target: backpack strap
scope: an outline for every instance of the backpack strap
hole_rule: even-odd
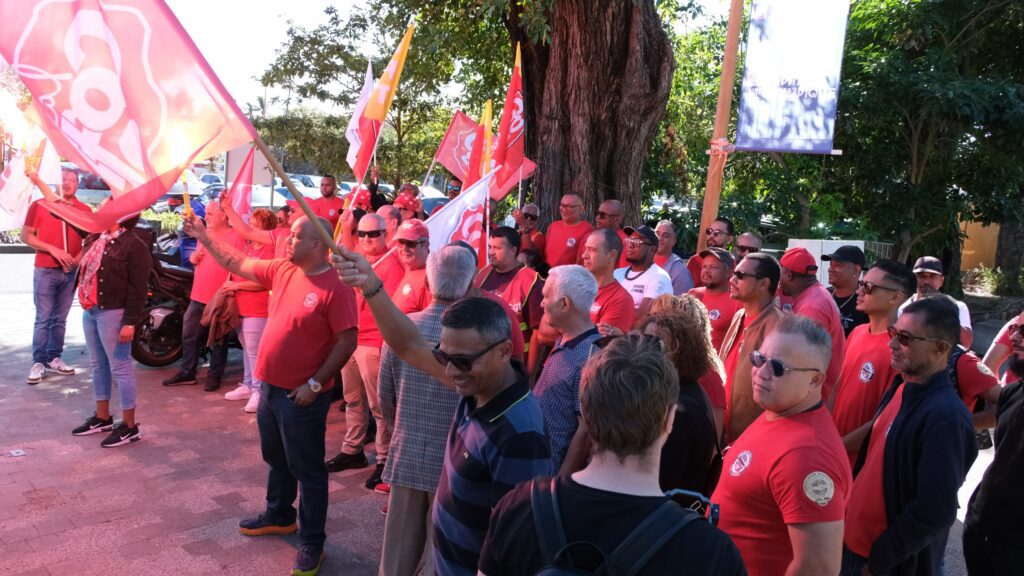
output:
[[[554,478],[548,477],[536,477],[531,482],[531,504],[538,541],[544,565],[552,563],[557,555],[567,544],[558,503]]]
[[[695,511],[685,509],[673,501],[669,500],[665,502],[638,525],[615,550],[599,570],[599,574],[622,576],[633,576],[641,570],[656,552],[662,548],[666,542],[687,525],[700,517]]]
[[[959,360],[968,350],[961,345],[957,345],[950,357],[947,367],[947,372],[950,379],[953,384],[958,396],[962,395],[959,383],[957,366]]]

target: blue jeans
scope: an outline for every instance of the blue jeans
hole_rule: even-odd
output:
[[[260,381],[254,378],[252,372],[255,367],[260,341],[267,322],[267,318],[259,317],[242,317],[240,327],[236,330],[243,347],[243,365],[244,369],[242,385],[255,392],[260,390]]]
[[[131,342],[118,343],[124,309],[104,310],[95,307],[83,312],[83,325],[86,341],[90,356],[94,397],[95,401],[108,401],[111,397],[113,380],[117,382],[122,410],[134,409],[136,404],[136,382],[131,355]]]
[[[34,303],[36,310],[32,346],[33,362],[45,364],[62,355],[66,329],[66,320],[74,298],[77,272],[77,267],[66,273],[60,268],[51,268],[35,267],[34,272]]]
[[[302,544],[323,546],[326,538],[325,529],[328,504],[328,473],[324,463],[326,422],[331,402],[331,394],[321,394],[310,406],[300,407],[287,397],[290,391],[263,383],[257,413],[257,420],[263,459],[269,466],[266,517],[271,522],[284,525],[293,523],[297,517],[294,502],[300,488],[301,492],[298,514],[300,540]]]
[[[191,301],[184,315],[182,333],[182,347],[183,351],[181,368],[182,372],[192,376],[196,374],[198,366],[200,348],[206,344],[208,329],[202,326],[200,322],[206,305],[196,301]],[[217,344],[210,348],[210,361],[208,375],[222,376],[227,362],[228,351],[227,347],[221,344]]]

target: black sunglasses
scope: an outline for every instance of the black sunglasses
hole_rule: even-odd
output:
[[[356,235],[360,238],[366,237],[373,238],[377,238],[384,234],[385,230],[376,230],[368,231],[358,230]]]
[[[774,377],[782,377],[785,373],[793,371],[798,372],[823,372],[819,369],[815,368],[796,368],[788,367],[781,361],[777,359],[768,357],[756,349],[750,353],[749,358],[751,363],[755,368],[759,368],[765,365],[765,363],[769,363],[771,367]]]
[[[522,217],[527,219],[536,220],[540,217],[539,216],[532,214],[528,213],[524,213],[523,212]]]
[[[736,250],[741,252],[748,253],[755,253],[759,252],[759,248],[750,246],[736,245]]]
[[[413,241],[400,239],[396,242],[401,246],[407,248],[414,249],[419,246],[427,243],[426,240]]]
[[[616,214],[612,214],[601,211],[597,211],[596,215],[598,218],[602,218],[616,217],[620,215]]]
[[[909,347],[911,342],[916,341],[937,342],[944,341],[940,338],[915,336],[909,333],[898,330],[893,326],[887,327],[887,334],[891,340],[895,338],[902,347]]]
[[[731,274],[738,280],[744,280],[745,278],[749,278],[757,280],[763,278],[763,276],[759,276],[755,274],[743,272],[743,271],[736,270]]]
[[[893,292],[902,292],[902,290],[894,288],[879,285],[866,281],[858,281],[858,287],[863,291],[865,295],[871,295],[874,290],[877,289],[885,290]]]
[[[471,356],[459,355],[450,355],[440,350],[440,343],[432,349],[432,353],[436,361],[443,366],[447,366],[449,363],[461,372],[467,372],[471,371],[475,361],[499,345],[508,340],[500,340],[493,343],[481,351]]]

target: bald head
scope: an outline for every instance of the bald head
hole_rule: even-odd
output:
[[[610,199],[602,202],[599,206],[596,216],[596,224],[598,228],[606,228],[614,230],[621,228],[624,212],[623,204],[619,201],[614,199]]]

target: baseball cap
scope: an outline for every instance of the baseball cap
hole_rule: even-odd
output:
[[[700,252],[700,257],[705,258],[711,256],[717,259],[721,262],[728,268],[733,268],[735,264],[735,259],[731,252],[719,247],[711,247]]]
[[[405,221],[399,226],[395,235],[395,239],[400,240],[413,241],[417,241],[425,239],[429,239],[429,230],[423,221],[414,218]]]
[[[866,263],[866,259],[862,250],[856,246],[850,245],[844,245],[835,250],[832,254],[823,255],[821,259],[824,261],[830,261],[849,262],[864,267]]]
[[[944,275],[942,262],[938,258],[930,256],[923,256],[916,260],[913,269],[913,273],[932,273]]]
[[[351,192],[352,198],[350,205],[352,207],[362,207],[368,209],[371,207],[371,196],[368,189],[361,187],[357,187]]]
[[[631,236],[635,233],[639,234],[649,243],[654,246],[658,246],[658,238],[653,229],[645,225],[643,225],[635,228],[626,226],[623,230],[627,236]]]
[[[403,209],[401,208],[417,211],[420,209],[419,202],[413,195],[407,192],[401,192],[396,198],[393,203],[396,208]]]
[[[779,262],[781,266],[797,274],[812,275],[817,274],[818,266],[813,256],[805,248],[799,247],[795,247],[786,251]]]

